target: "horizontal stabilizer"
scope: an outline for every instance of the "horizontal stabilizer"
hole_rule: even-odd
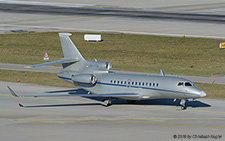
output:
[[[30,68],[43,66],[50,65],[58,64],[67,63],[77,62],[80,60],[76,59],[68,59],[64,58],[61,60],[51,62],[45,63],[34,65],[28,66],[24,68]]]

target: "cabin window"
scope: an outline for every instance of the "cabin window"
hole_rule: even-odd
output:
[[[158,87],[159,85],[157,82],[156,86]]]
[[[135,82],[135,85],[138,85],[138,82]]]
[[[124,81],[125,86],[126,85],[126,81]]]
[[[116,83],[115,79],[114,81],[114,85]]]
[[[151,86],[151,83],[149,83],[149,86]]]
[[[153,88],[155,85],[155,83],[153,83]]]
[[[139,85],[141,85],[141,82],[139,82]]]
[[[134,82],[132,82],[132,85],[134,85]]]
[[[143,81],[142,85],[143,87],[145,83]]]
[[[130,85],[130,82],[128,82],[128,85]]]
[[[110,83],[114,82],[112,81],[111,79]]]
[[[121,84],[123,84],[123,81],[121,81]]]
[[[117,81],[117,85],[118,84],[121,82]]]
[[[148,86],[148,83],[146,83],[146,86]]]
[[[178,85],[179,86],[183,86],[183,82],[179,82]]]
[[[189,82],[185,82],[185,86],[191,86],[193,85]]]

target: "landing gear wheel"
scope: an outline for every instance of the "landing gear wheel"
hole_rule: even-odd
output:
[[[184,106],[181,106],[182,111],[183,110],[184,110],[188,109]]]
[[[102,105],[106,107],[110,106],[111,104],[112,106],[111,99],[110,98],[103,100],[103,101]]]
[[[136,100],[127,100],[128,104],[135,104],[136,102]]]

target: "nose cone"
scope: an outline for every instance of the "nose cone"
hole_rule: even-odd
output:
[[[206,95],[207,94],[203,91],[200,92],[200,97],[205,97]]]

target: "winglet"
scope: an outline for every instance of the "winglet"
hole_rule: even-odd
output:
[[[19,96],[18,96],[8,85],[7,87],[12,95],[15,97],[21,97]]]

